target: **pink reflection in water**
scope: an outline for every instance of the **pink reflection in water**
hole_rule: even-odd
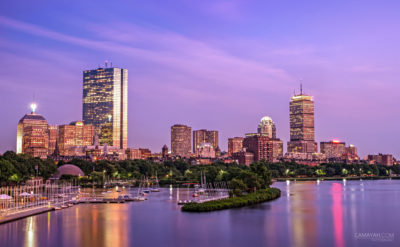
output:
[[[343,216],[342,195],[342,184],[338,183],[333,183],[331,189],[332,196],[333,202],[332,209],[334,228],[335,246],[342,247],[346,246],[345,245],[343,237]]]

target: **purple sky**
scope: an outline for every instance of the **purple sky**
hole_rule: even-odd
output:
[[[28,110],[35,94],[38,110],[51,124],[64,124],[82,118],[82,70],[95,68],[106,60],[111,60],[114,66],[127,68],[129,72],[129,147],[148,147],[158,153],[164,143],[170,146],[170,126],[176,123],[186,124],[195,129],[219,129],[221,150],[227,150],[227,138],[255,131],[262,116],[268,115],[276,122],[277,136],[285,142],[289,139],[289,101],[301,78],[305,92],[315,97],[316,137],[318,142],[336,138],[357,146],[361,155],[382,152],[400,157],[398,139],[400,135],[399,120],[400,62],[399,1],[187,1],[92,1],[7,1],[2,1],[0,12],[0,98],[1,102],[0,151],[15,150],[16,128],[19,120]]]

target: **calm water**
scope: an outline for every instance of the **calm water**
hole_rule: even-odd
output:
[[[285,246],[400,246],[400,181],[392,180],[383,180],[379,181],[339,181],[307,182],[275,183],[274,186],[282,189],[282,197],[277,200],[252,207],[201,214],[182,213],[176,203],[176,191],[164,189],[159,193],[150,194],[148,201],[122,204],[84,204],[63,210],[39,215],[0,226],[0,246],[160,246]]]

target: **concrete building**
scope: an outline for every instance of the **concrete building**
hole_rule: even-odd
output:
[[[323,163],[327,163],[328,161],[325,154],[319,153],[299,153],[293,152],[291,153],[286,153],[283,158],[284,163],[285,162],[294,162],[300,164],[312,166],[316,166],[321,164]]]
[[[39,114],[36,113],[36,104],[31,104],[32,111],[30,114],[26,114],[19,122],[17,126],[17,130],[16,153],[28,154],[34,157],[47,158],[49,149],[49,135],[48,124],[45,118]]]
[[[172,126],[171,127],[171,154],[174,156],[178,156],[185,157],[189,158],[191,155],[191,127],[185,125],[177,124]]]
[[[303,153],[317,153],[317,143],[315,142],[314,129],[314,102],[312,96],[304,95],[301,88],[301,94],[292,96],[290,103],[290,140],[288,143],[288,152]]]
[[[145,160],[150,158],[152,154],[151,155],[151,150],[147,148],[139,148],[140,153],[141,157],[141,159]]]
[[[91,146],[93,143],[95,132],[93,125],[86,125],[81,121],[77,121],[71,123],[67,125],[60,125],[58,128],[58,140],[57,142],[60,155],[65,156],[76,156],[78,155],[73,151],[77,148],[72,149],[71,147]]]
[[[243,137],[233,137],[228,139],[228,156],[230,157],[235,153],[242,151],[243,147]]]
[[[277,162],[283,155],[283,142],[278,139],[272,139],[267,136],[262,135],[258,134],[247,134],[243,141],[243,147],[249,152],[254,153],[254,161],[265,160],[272,162]]]
[[[378,155],[368,155],[368,163],[370,164],[383,165],[387,166],[391,166],[394,164],[394,160],[393,155],[389,154],[383,154],[379,153]]]
[[[197,130],[193,131],[193,153],[196,154],[198,153],[198,150],[200,146],[204,143],[208,143],[212,145],[215,150],[219,145],[218,142],[218,131],[212,130],[200,129],[202,130]]]
[[[325,154],[328,160],[329,159],[341,159],[345,158],[346,152],[346,146],[345,142],[341,142],[338,140],[331,140],[333,141],[325,142],[320,142],[320,147],[321,153]]]
[[[203,143],[197,148],[197,153],[195,154],[199,157],[204,158],[216,158],[216,153],[215,149],[211,143]]]
[[[138,149],[131,148],[127,148],[126,151],[127,159],[133,160],[137,159],[141,159],[142,158],[141,151]]]
[[[107,67],[107,63],[105,68],[100,68],[92,70],[87,70],[83,72],[83,116],[82,118],[85,125],[93,125],[99,137],[100,143],[101,145],[108,144],[108,146],[114,146],[123,149],[127,148],[127,137],[128,117],[127,113],[128,101],[128,73],[127,69]]]
[[[238,152],[236,152],[232,154],[232,158],[236,160],[239,163],[237,164],[249,166],[254,162],[254,154],[250,152],[248,152],[244,150]]]

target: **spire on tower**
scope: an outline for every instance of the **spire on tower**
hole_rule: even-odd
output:
[[[30,113],[35,114],[36,109],[37,107],[36,103],[33,103],[30,105],[32,112]]]

